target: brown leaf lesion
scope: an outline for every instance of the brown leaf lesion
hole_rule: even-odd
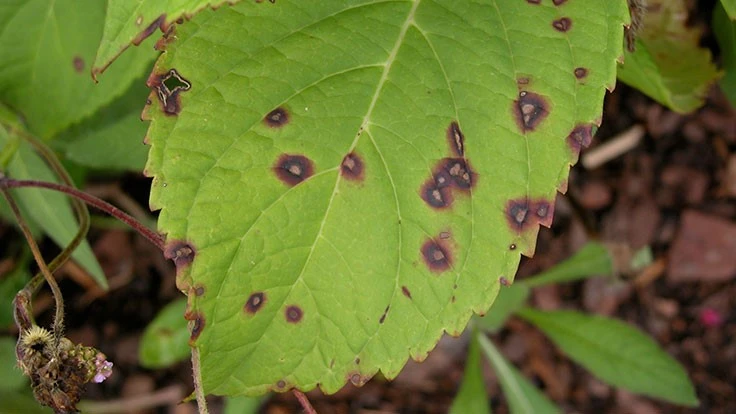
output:
[[[180,94],[191,89],[191,82],[180,75],[176,69],[173,68],[164,74],[152,74],[147,83],[147,85],[155,91],[159,101],[162,105],[164,113],[171,115],[178,115],[181,110]]]

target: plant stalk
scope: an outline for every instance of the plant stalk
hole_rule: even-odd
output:
[[[200,365],[199,352],[198,348],[192,347],[191,357],[193,378],[195,389],[195,393],[198,409],[199,414],[209,414],[206,398],[203,388],[202,383],[201,369]]]
[[[303,409],[306,414],[317,414],[316,410],[313,407],[304,393],[294,388],[293,393],[299,402]]]
[[[30,230],[8,188],[0,186],[0,190],[5,198],[30,248],[35,260],[39,267],[41,272],[52,291],[55,301],[55,313],[53,329],[55,335],[55,339],[63,332],[64,316],[64,307],[63,298],[59,286],[45,262]],[[53,349],[58,353],[58,340]],[[30,322],[30,314],[28,318]]]
[[[16,180],[5,177],[0,179],[0,188],[17,188],[30,187],[41,188],[61,192],[69,195],[118,219],[127,224],[162,251],[164,250],[164,240],[162,236],[147,227],[131,216],[109,203],[105,201],[70,186],[49,182],[30,180]]]

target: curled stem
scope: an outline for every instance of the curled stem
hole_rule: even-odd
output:
[[[51,288],[55,301],[56,309],[54,323],[54,333],[58,331],[63,332],[64,314],[64,307],[63,298],[59,286],[45,262],[28,226],[8,189],[0,186],[0,190],[5,198],[31,250],[33,256],[40,269],[42,275]],[[53,349],[58,352],[58,341]],[[30,308],[30,301],[25,305]],[[30,314],[28,319],[30,322]],[[55,333],[55,341],[57,335]],[[39,284],[39,281],[34,282]],[[29,284],[35,280],[32,280]]]
[[[29,314],[26,321],[32,322],[32,315],[30,311],[31,296],[40,288],[44,279],[49,283],[56,302],[56,306],[53,330],[55,348],[58,348],[63,337],[64,317],[63,297],[53,276],[53,272],[65,263],[85,238],[89,228],[89,213],[84,204],[78,200],[72,200],[72,204],[79,226],[76,234],[70,242],[47,266],[44,261],[40,261],[35,251],[34,256],[41,272],[35,276],[19,294],[27,292],[27,300],[20,300],[28,306],[26,310]],[[34,147],[36,151],[46,162],[62,182],[69,186],[73,186],[71,179],[66,171],[52,151],[38,139],[19,128],[11,128],[14,133],[21,136]],[[14,213],[22,229],[28,230],[16,204]],[[15,204],[10,194],[7,190],[8,187],[2,187],[3,193],[9,203]],[[24,236],[28,239],[30,234],[24,232]],[[1,173],[0,179],[7,179]],[[20,309],[16,307],[16,315]]]

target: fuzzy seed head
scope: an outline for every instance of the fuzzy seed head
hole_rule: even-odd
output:
[[[27,349],[37,351],[42,350],[48,346],[50,346],[53,340],[53,335],[46,329],[36,325],[35,325],[28,329],[21,335],[21,344]]]

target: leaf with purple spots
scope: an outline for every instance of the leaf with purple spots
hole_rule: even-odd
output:
[[[499,2],[328,0],[324,1],[278,0],[275,4],[246,2],[212,11],[207,9],[179,27],[149,79],[153,89],[145,116],[152,120],[148,136],[152,146],[146,172],[154,177],[150,206],[160,210],[159,228],[171,242],[186,241],[196,256],[177,268],[179,288],[190,293],[188,310],[206,393],[232,395],[319,388],[334,393],[346,383],[363,384],[380,370],[388,379],[396,376],[409,358],[423,360],[444,332],[460,335],[472,314],[486,312],[502,284],[511,284],[522,254],[532,255],[539,226],[551,225],[555,198],[580,150],[589,144],[601,114],[603,95],[615,83],[616,59],[623,51],[623,25],[628,21],[626,1],[597,0],[593,9],[588,2],[516,1]],[[159,81],[173,70],[191,86],[178,95],[176,116],[167,115],[158,101]],[[206,286],[204,295],[196,295],[196,286]]]

